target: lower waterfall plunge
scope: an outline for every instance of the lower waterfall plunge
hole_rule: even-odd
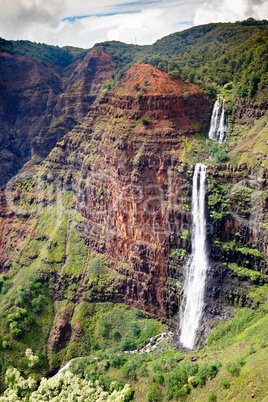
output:
[[[205,206],[206,184],[206,166],[202,164],[197,164],[194,169],[192,197],[192,252],[186,267],[186,277],[184,287],[184,295],[181,309],[180,332],[180,342],[186,347],[192,349],[194,345],[196,334],[202,314],[204,299],[205,282],[206,278],[206,272],[208,268],[208,260],[206,246],[206,227]]]

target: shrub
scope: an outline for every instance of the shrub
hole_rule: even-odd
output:
[[[161,402],[162,400],[162,394],[160,389],[158,385],[154,383],[150,385],[149,391],[146,396],[148,402]]]
[[[139,91],[136,95],[136,100],[139,102],[141,99],[141,94]]]
[[[124,402],[129,402],[129,401],[133,400],[134,395],[135,391],[134,389],[130,387],[131,388],[128,388],[126,392],[125,391]]]
[[[118,368],[122,367],[125,363],[127,359],[125,355],[119,354],[117,353],[113,353],[109,358],[109,362],[112,367]]]
[[[220,384],[221,388],[226,389],[230,388],[230,384],[227,380],[223,378],[223,379],[220,380]]]
[[[130,351],[135,349],[136,347],[136,346],[133,340],[125,337],[123,338],[122,339],[120,343],[120,347],[122,351]]]
[[[140,369],[139,372],[142,377],[148,377],[149,375],[147,367],[147,364],[143,364]]]
[[[200,378],[197,376],[193,376],[188,378],[188,383],[191,387],[196,388],[199,384],[200,386]]]
[[[100,335],[104,338],[109,338],[110,334],[111,326],[111,324],[107,323],[109,322],[103,320],[101,324]]]
[[[182,229],[181,235],[180,236],[182,240],[187,240],[189,237],[189,229]]]
[[[208,395],[208,401],[211,402],[215,402],[217,399],[216,395],[212,392],[211,391]]]
[[[252,346],[251,345],[247,351],[247,355],[250,355],[256,353],[256,351],[254,347]]]
[[[158,373],[156,374],[152,377],[152,381],[161,385],[164,383],[164,376],[161,374]]]
[[[142,124],[145,126],[149,124],[150,122],[150,120],[148,116],[142,116],[141,119]]]
[[[128,379],[135,380],[137,379],[136,367],[135,364],[134,365],[132,361],[128,361],[124,366],[122,370],[123,376]]]
[[[180,259],[184,259],[187,254],[187,250],[183,249],[173,249],[172,253],[174,256],[178,256]]]
[[[130,324],[130,327],[132,332],[134,336],[139,336],[141,332],[141,330],[139,326],[134,322]]]
[[[140,90],[140,86],[138,82],[134,84],[133,88],[135,91],[139,91]]]
[[[210,364],[205,363],[200,366],[199,370],[198,375],[205,380],[214,378],[216,376],[221,365],[220,362],[216,361],[215,362],[209,365]]]
[[[239,373],[240,369],[238,363],[234,362],[230,362],[225,365],[226,372],[227,371],[232,375],[236,375],[236,377]]]
[[[154,373],[162,373],[162,366],[160,362],[159,361],[155,361],[152,365],[152,369]]]
[[[114,329],[111,334],[113,339],[117,341],[120,340],[121,340],[121,336],[120,332]]]
[[[240,357],[236,359],[237,364],[242,367],[243,366],[245,365],[245,359],[242,357]]]

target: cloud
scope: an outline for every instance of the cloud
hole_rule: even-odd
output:
[[[46,33],[47,29],[56,29],[59,23],[60,15],[66,10],[66,0],[56,0],[58,1],[50,0],[9,0],[8,2],[5,0],[0,0],[0,7],[1,11],[0,16],[0,28],[1,26],[0,34],[2,37],[16,39],[30,39],[35,40],[31,36],[31,34],[36,32],[39,28],[39,38],[43,37],[42,33]]]
[[[192,26],[192,22],[184,23],[193,19],[193,10],[187,2],[180,3],[170,0],[165,3],[161,0],[133,1],[127,4],[125,0],[117,0],[116,4],[106,0],[100,0],[89,7],[86,0],[11,0],[7,2],[0,0],[0,8],[5,11],[0,16],[0,36],[9,39],[25,39],[33,41],[59,45],[60,46],[69,45],[87,48],[92,47],[95,43],[110,40],[119,40],[127,43],[150,44],[164,36],[176,31]],[[72,18],[78,15],[80,18]]]
[[[81,19],[77,19],[72,23],[66,20],[61,23],[57,32],[57,40],[60,45],[66,45],[67,43],[74,46],[81,46],[87,48],[91,47],[97,42],[101,42],[109,40],[116,40],[124,42],[143,45],[153,43],[158,39],[179,29],[178,17],[172,16],[169,10],[163,9],[151,9],[149,10],[142,10],[141,12],[128,14],[118,14],[109,16],[95,17],[88,17]],[[185,23],[181,20],[181,29],[192,26],[192,23]],[[50,43],[56,39],[51,32],[50,37]]]
[[[194,24],[197,25],[209,23],[214,22],[233,22],[246,19],[250,17],[257,19],[268,19],[268,0],[212,0],[203,3],[202,5],[198,7],[195,13],[194,20]]]
[[[62,46],[67,45],[89,48],[97,43],[109,40],[119,40],[127,43],[150,44],[164,36],[174,32],[189,28],[194,24],[202,24],[210,22],[234,21],[252,17],[259,19],[268,18],[268,0],[207,0],[204,4],[202,0],[144,0],[134,0],[130,1],[124,0],[101,0],[95,1],[77,0],[0,0],[0,36],[6,39],[23,39]]]

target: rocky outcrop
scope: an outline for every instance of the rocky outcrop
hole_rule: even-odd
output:
[[[149,65],[136,64],[130,69],[119,82],[75,129],[60,142],[50,155],[44,167],[48,174],[53,174],[55,179],[66,184],[66,179],[77,195],[76,209],[87,219],[83,229],[86,243],[90,248],[108,256],[111,265],[125,278],[117,287],[118,294],[112,294],[112,300],[128,303],[160,316],[166,316],[169,305],[178,303],[170,299],[167,288],[171,239],[174,248],[179,248],[181,240],[180,235],[183,225],[189,223],[189,215],[182,210],[185,199],[184,191],[189,191],[183,166],[181,168],[182,141],[199,131],[208,124],[210,106],[203,91],[195,85],[170,78],[164,73]],[[91,289],[91,298],[100,301],[105,299],[105,291],[101,294]]]
[[[184,147],[194,134],[205,130],[209,123],[211,106],[203,91],[197,86],[173,78],[151,66],[137,63],[127,72],[112,90],[102,97],[99,104],[95,104],[84,118],[56,145],[40,168],[38,174],[42,188],[50,185],[56,190],[71,192],[75,197],[75,208],[81,218],[74,228],[94,255],[103,257],[103,267],[96,265],[93,277],[87,274],[88,265],[78,267],[73,274],[63,267],[73,251],[68,244],[72,215],[67,220],[67,228],[62,236],[65,250],[54,264],[54,322],[48,341],[50,352],[57,353],[72,339],[81,339],[78,322],[72,322],[73,310],[63,315],[56,310],[56,303],[66,301],[77,304],[82,301],[124,303],[148,312],[161,319],[167,320],[172,316],[172,325],[176,327],[184,276],[184,266],[191,247],[190,235],[191,221],[191,199],[193,167],[182,162]],[[232,215],[226,206],[226,184],[235,184],[254,173],[243,167],[218,166],[207,170],[210,183],[208,195],[208,223],[211,265],[207,279],[205,316],[201,332],[205,335],[207,328],[206,322],[216,316],[226,317],[230,312],[229,305],[250,303],[246,296],[251,278],[240,277],[228,267],[228,263],[239,262],[266,274],[266,243],[239,218],[237,206],[241,204],[244,214],[247,206],[230,198],[230,204],[236,213]],[[3,203],[1,226],[4,234],[1,239],[1,262],[3,271],[7,271],[11,265],[15,254],[9,255],[8,236],[14,229],[15,217]],[[75,91],[74,75],[70,75],[69,86],[69,95],[54,108],[55,114],[60,104],[66,116],[73,113],[75,105],[86,112],[87,97],[79,98],[79,91]],[[14,247],[19,238],[23,239],[31,234],[35,241],[39,241],[30,229],[37,223],[36,217],[26,217],[23,224],[19,224],[15,231]],[[29,205],[33,203],[30,189],[22,195],[15,185],[13,194],[18,205],[25,196]],[[42,238],[46,250],[57,249],[59,240]],[[81,87],[85,88],[87,81],[86,68],[82,69],[77,65],[77,74],[80,78]],[[261,260],[257,253],[247,256],[237,249],[244,247],[257,250],[264,255]],[[96,64],[100,55],[94,54],[86,56],[85,65]],[[235,242],[239,231],[240,239],[235,250],[230,252],[224,243]],[[42,261],[47,273],[53,264],[53,251],[50,257]],[[107,55],[101,54],[105,71],[103,77],[110,73]],[[104,279],[102,275],[102,268],[111,274]],[[262,184],[267,176],[259,178]],[[38,254],[33,254],[30,258],[37,258]]]
[[[4,52],[0,53],[0,163],[1,171],[0,186],[6,183],[34,154],[42,158],[47,156],[50,151],[61,138],[76,125],[79,120],[86,115],[96,99],[97,94],[106,80],[110,78],[114,70],[113,63],[109,56],[96,48],[87,54],[83,60],[78,60],[68,67],[64,68],[47,63],[42,64],[20,55],[12,55]],[[37,157],[34,162],[40,162]]]

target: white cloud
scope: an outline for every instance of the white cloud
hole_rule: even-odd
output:
[[[250,17],[258,19],[268,19],[268,0],[212,0],[203,3],[202,5],[198,7],[195,13],[194,21],[195,25],[203,24],[213,22],[233,22],[246,19]]]
[[[191,27],[192,23],[184,24],[184,18],[191,19],[194,14],[189,12],[189,7],[186,6],[182,8],[166,8],[144,9],[139,12],[127,14],[120,14],[98,17],[91,17],[80,19],[76,19],[72,24],[68,21],[63,21],[57,34],[60,45],[70,44],[74,46],[80,46],[88,48],[97,42],[101,42],[109,40],[118,40],[127,43],[136,43],[141,45],[154,43],[158,39],[173,32]]]
[[[209,0],[202,4],[202,0],[131,0],[100,0],[96,1],[80,0],[0,0],[0,36],[6,39],[24,39],[62,46],[67,45],[90,48],[97,42],[102,42],[108,40],[119,40],[127,43],[150,44],[168,34],[188,28],[193,25],[192,20],[196,25],[211,22],[242,20],[251,16],[259,19],[268,18],[268,0]],[[72,22],[66,18],[78,17],[86,18],[78,18]]]
[[[193,24],[182,23],[193,18],[193,8],[189,7],[189,3],[175,3],[171,0],[165,2],[161,0],[135,1],[128,3],[124,0],[117,0],[115,4],[109,0],[100,0],[92,5],[86,0],[12,0],[8,3],[4,0],[0,0],[0,8],[5,11],[0,14],[0,36],[9,39],[26,39],[37,42],[42,42],[61,46],[70,45],[87,48],[92,47],[95,43],[110,40],[119,40],[127,43],[150,44],[160,38],[173,32],[187,28]],[[65,17],[92,15],[91,17],[79,18],[71,22]],[[154,7],[156,3],[160,6]],[[134,8],[138,10],[133,12]]]
[[[1,11],[0,16],[0,36],[10,39],[26,39],[35,40],[30,36],[34,33],[39,30],[38,36],[45,39],[45,32],[49,29],[54,29],[58,26],[60,14],[64,12],[66,8],[66,0],[44,0],[46,1],[39,0],[9,0],[8,2],[5,0],[0,0],[0,7]]]

